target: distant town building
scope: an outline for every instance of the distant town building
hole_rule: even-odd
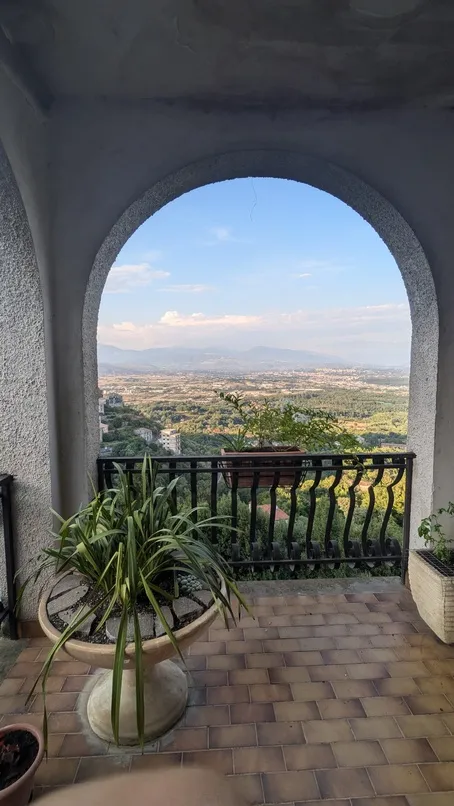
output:
[[[158,440],[164,448],[177,454],[181,454],[181,434],[175,429],[168,428],[170,429],[163,429]]]
[[[275,514],[275,522],[282,521],[289,521],[289,515],[284,511],[278,507],[276,507]],[[262,505],[258,505],[256,509],[261,511],[268,517],[270,517],[271,509],[271,505],[267,504]],[[249,504],[249,508],[251,511],[251,504]]]
[[[108,395],[105,401],[106,404],[111,407],[119,407],[123,405],[123,400],[122,396],[118,394],[113,393],[109,395]]]
[[[102,441],[103,437],[103,435],[108,433],[109,428],[107,423],[104,423],[100,421],[99,423],[100,435],[100,441]]]
[[[143,439],[147,444],[151,444],[155,439],[152,429],[144,427],[133,430],[135,434]]]
[[[386,452],[384,451],[397,452],[406,452],[406,444],[393,443],[381,442],[380,445],[380,450]]]
[[[105,401],[104,397],[100,397],[98,401],[98,410],[100,415],[104,415],[105,411]]]

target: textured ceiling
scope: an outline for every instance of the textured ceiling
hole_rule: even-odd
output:
[[[190,103],[293,105],[345,107],[380,107],[401,104],[443,106],[454,104],[454,0],[0,0],[0,24],[21,58],[55,96],[105,96],[126,99],[185,99]]]

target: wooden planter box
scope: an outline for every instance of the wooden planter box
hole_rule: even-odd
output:
[[[410,551],[408,569],[411,592],[420,616],[439,638],[445,643],[449,644],[454,643],[454,568],[438,560],[431,551],[425,550]]]
[[[298,473],[301,472],[302,460],[298,457],[287,455],[297,453],[302,457],[304,452],[293,446],[278,446],[275,450],[267,451],[257,448],[251,448],[241,452],[222,448],[221,454],[226,457],[233,455],[236,459],[222,461],[222,465],[225,469],[223,475],[227,486],[232,487],[234,473],[229,469],[234,468],[237,473],[237,488],[252,488],[259,468],[258,487],[271,487],[275,482],[276,472],[279,472],[278,487],[292,486]]]

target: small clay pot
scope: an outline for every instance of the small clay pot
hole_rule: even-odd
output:
[[[26,806],[29,802],[33,787],[34,779],[35,774],[42,760],[44,752],[44,739],[40,730],[33,726],[23,723],[16,723],[5,726],[0,729],[0,738],[13,731],[19,731],[31,734],[36,740],[38,744],[38,750],[35,758],[31,765],[23,774],[20,778],[7,787],[0,790],[0,806]]]

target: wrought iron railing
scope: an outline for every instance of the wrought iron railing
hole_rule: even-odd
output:
[[[7,591],[6,589],[7,601],[0,601],[0,624],[7,619],[9,623],[9,634],[11,638],[17,639],[18,635],[16,612],[15,556],[14,543],[14,537],[12,513],[12,494],[13,476],[6,474],[0,474],[0,500],[1,504],[0,515],[0,535],[3,530],[5,572]]]
[[[230,454],[226,456],[152,456],[159,478],[170,481],[178,476],[182,477],[181,489],[174,489],[172,501],[176,511],[183,498],[190,507],[205,507],[207,514],[225,518],[226,527],[215,523],[211,528],[211,540],[218,545],[233,567],[240,569],[272,569],[286,567],[292,572],[302,565],[314,570],[324,567],[335,569],[346,563],[353,568],[393,566],[405,576],[408,558],[413,453],[364,453],[360,455],[345,455],[286,453],[285,459],[267,460],[249,455],[246,470],[244,454]],[[99,490],[114,485],[117,463],[134,477],[138,473],[143,459],[136,457],[98,458],[98,476]],[[396,491],[399,491],[399,505],[396,509]],[[245,519],[245,503],[249,512]]]

